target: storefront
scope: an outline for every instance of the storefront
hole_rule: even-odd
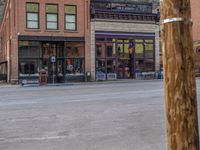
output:
[[[127,79],[136,78],[136,74],[138,73],[145,72],[155,72],[155,34],[153,33],[146,33],[148,34],[142,33],[120,33],[96,32],[95,38],[96,52],[96,80],[100,79],[104,80],[115,79]]]
[[[20,40],[19,43],[19,79],[22,80],[26,79],[27,80],[38,80],[39,76],[39,72],[41,69],[45,69],[47,73],[48,77],[48,83],[57,82],[82,81],[86,80],[85,79],[85,46],[84,41],[81,37],[80,39],[68,40],[70,39],[63,41],[56,41],[52,40],[50,41],[41,40],[43,41],[31,40]]]
[[[6,61],[2,59],[0,59],[0,82],[3,81],[7,81],[7,61]]]

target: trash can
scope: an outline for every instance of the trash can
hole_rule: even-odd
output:
[[[86,80],[88,83],[91,79],[91,72],[86,72]]]
[[[57,77],[57,82],[60,83],[64,83],[64,77],[62,73],[59,73]]]
[[[46,85],[48,81],[47,78],[47,73],[45,69],[41,69],[39,73],[39,84],[42,85]]]

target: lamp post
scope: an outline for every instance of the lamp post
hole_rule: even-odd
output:
[[[161,22],[162,42],[163,56],[165,93],[167,133],[168,145],[168,150],[199,150],[199,135],[198,128],[197,105],[196,88],[194,68],[193,47],[193,43],[191,30],[192,24],[191,17],[190,0],[161,0]]]

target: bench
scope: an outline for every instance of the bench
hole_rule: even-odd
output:
[[[103,73],[97,73],[96,76],[96,80],[99,81],[105,81],[106,79],[106,75]]]
[[[39,85],[39,80],[29,80],[23,79],[25,80],[21,80],[21,84],[22,86],[27,85]]]
[[[156,74],[154,73],[156,72],[142,72],[142,75],[143,79],[155,79]]]
[[[140,80],[151,79],[155,79],[156,77],[156,73],[154,72],[137,72],[136,75],[136,79]]]
[[[116,80],[117,78],[117,74],[115,73],[108,73],[107,76],[107,80]]]

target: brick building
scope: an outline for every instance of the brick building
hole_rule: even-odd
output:
[[[199,75],[200,71],[200,14],[199,16],[200,11],[199,10],[200,6],[200,2],[197,0],[191,0],[191,9],[192,13],[193,25],[193,37],[194,43],[195,59],[195,65],[196,73],[198,73]]]
[[[157,10],[157,3],[148,2],[147,0],[125,0],[69,0],[19,0],[8,0],[6,4],[4,16],[0,31],[1,33],[1,50],[0,69],[8,78],[8,82],[17,82],[25,79],[38,80],[40,70],[45,69],[48,73],[48,78],[49,82],[55,81],[59,82],[60,76],[64,77],[62,82],[69,81],[82,81],[86,79],[86,72],[91,72],[92,80],[103,80],[122,79],[137,78],[141,72],[153,73],[160,69],[159,33],[159,26],[158,24],[159,18]]]
[[[131,1],[131,0],[124,1],[120,0],[91,0],[91,51],[92,76],[98,80],[109,80],[114,78],[121,79],[137,78],[140,73],[143,72],[151,74],[160,69],[159,32],[159,27],[158,23],[159,19],[158,12],[153,11],[153,6],[152,2]]]
[[[73,80],[85,80],[85,72],[91,71],[90,50],[90,9],[90,0],[14,0],[7,0],[5,7],[5,10],[0,31],[1,43],[1,56],[0,65],[1,72],[6,73],[8,78],[8,82],[16,83],[17,82],[26,79],[37,80],[41,69],[45,69],[48,73],[48,78],[50,83],[53,79],[56,81],[58,76],[62,76],[64,81]],[[55,63],[53,63],[53,59],[57,59]]]

